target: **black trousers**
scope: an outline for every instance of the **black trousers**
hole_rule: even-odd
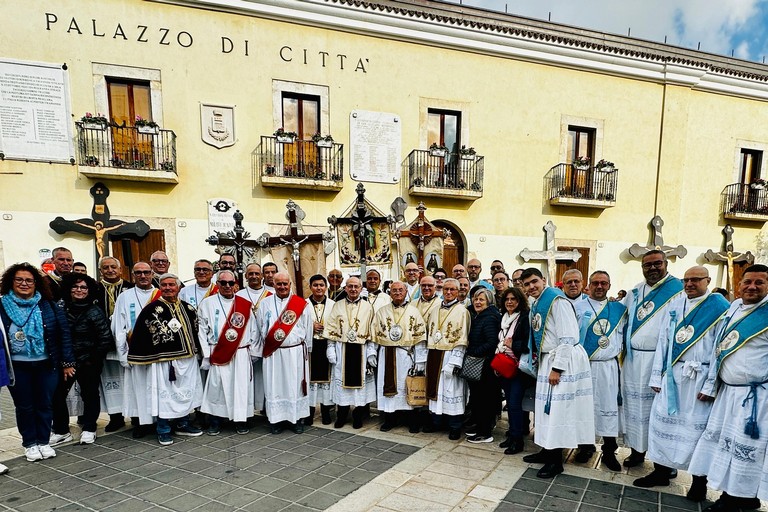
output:
[[[82,365],[77,368],[74,378],[65,380],[61,376],[53,400],[53,432],[57,434],[65,434],[69,432],[69,413],[66,401],[67,396],[74,383],[78,382],[80,389],[80,394],[84,404],[83,423],[83,431],[96,432],[96,422],[100,413],[100,395],[99,390],[102,365]]]

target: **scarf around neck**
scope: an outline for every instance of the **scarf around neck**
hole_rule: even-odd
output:
[[[12,355],[18,355],[33,358],[39,358],[45,355],[45,351],[42,316],[39,304],[41,296],[37,290],[31,299],[23,299],[12,293],[2,296],[2,304],[13,324],[10,328],[10,351]],[[14,334],[21,330],[24,334],[24,340],[17,340]]]

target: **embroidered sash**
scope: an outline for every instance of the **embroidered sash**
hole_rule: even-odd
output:
[[[670,358],[672,365],[676,364],[687,350],[697,343],[723,316],[730,306],[727,300],[718,293],[711,293],[707,298],[703,300],[686,315],[676,326],[672,337],[674,341],[667,350],[671,350]],[[666,373],[668,358],[664,358],[662,374]]]
[[[649,294],[644,300],[642,305],[639,304],[637,295],[639,294],[637,289],[633,290],[633,300],[630,309],[630,326],[628,340],[659,311],[676,295],[683,290],[682,281],[669,275],[663,280],[654,286]]]
[[[718,373],[721,365],[724,360],[742,347],[750,340],[768,330],[768,301],[753,309],[730,326],[725,325],[721,333],[717,338],[718,344],[716,350],[716,369]]]
[[[210,359],[211,365],[228,365],[236,353],[246,329],[251,316],[250,312],[251,304],[247,299],[239,296],[235,296],[233,305],[227,318],[227,322],[223,327],[219,335],[217,343],[213,349]]]
[[[591,359],[600,348],[606,348],[610,342],[610,338],[628,311],[625,306],[618,302],[607,301],[593,319],[593,311],[586,311],[582,317],[581,322],[581,342],[590,359]]]
[[[281,346],[282,342],[287,338],[307,305],[306,301],[297,295],[292,295],[283,311],[277,320],[270,329],[265,339],[265,343],[263,351],[263,358],[268,357]]]
[[[529,353],[536,356],[532,362],[535,368],[537,367],[539,358],[541,354],[541,342],[552,305],[557,298],[565,299],[564,293],[559,289],[552,287],[546,287],[542,292],[539,298],[531,309],[530,314],[530,323],[531,327],[529,339]]]

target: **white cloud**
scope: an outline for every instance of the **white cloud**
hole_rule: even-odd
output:
[[[511,13],[546,20],[551,11],[551,21],[566,24],[624,35],[631,29],[631,36],[661,43],[666,39],[669,44],[696,49],[700,42],[702,51],[728,55],[735,49],[737,57],[758,59],[758,55],[750,55],[749,49],[760,51],[766,46],[765,41],[754,41],[752,45],[746,41],[754,29],[762,38],[764,20],[761,10],[765,8],[767,0],[557,0],[541,0],[534,2],[507,0],[464,0],[464,4],[487,8],[502,12],[506,9]]]

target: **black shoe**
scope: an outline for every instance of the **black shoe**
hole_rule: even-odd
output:
[[[629,468],[637,466],[643,464],[645,457],[645,452],[638,452],[632,449],[631,455],[624,460],[623,465],[624,467]]]
[[[537,478],[548,479],[553,478],[564,471],[562,464],[550,463],[546,463],[537,473]]]
[[[304,432],[304,424],[302,419],[299,419],[292,427],[293,432],[297,434],[303,434]]]
[[[328,425],[332,423],[331,415],[331,411],[333,407],[334,406],[330,406],[322,405],[321,403],[321,420],[323,425]]]
[[[461,429],[450,429],[448,437],[451,440],[459,440],[461,437]]]
[[[731,497],[734,502],[736,506],[742,510],[758,510],[761,506],[760,500],[757,498]]]
[[[270,424],[270,433],[274,435],[279,434],[283,431],[283,427],[278,424]]]
[[[421,428],[422,432],[427,433],[432,433],[437,432],[441,429],[432,423],[428,423]]]
[[[694,502],[700,502],[706,500],[707,484],[707,476],[693,476],[692,484],[686,495],[687,499]]]
[[[312,426],[313,425],[314,417],[316,411],[316,407],[310,407],[309,410],[310,411],[308,416],[303,419],[303,421],[304,425],[308,426]]]
[[[594,454],[596,450],[594,446],[588,446],[586,447],[580,447],[575,456],[574,457],[574,461],[580,463],[587,463],[591,459]]]
[[[547,451],[543,449],[537,453],[527,455],[523,457],[523,461],[527,463],[547,463],[550,459],[550,455]]]
[[[512,446],[513,441],[512,440],[508,435],[505,440],[500,443],[499,446],[501,448],[508,448],[511,446]]]
[[[602,458],[601,463],[605,465],[609,469],[612,471],[618,472],[622,471],[622,466],[618,461],[615,454],[611,452],[604,452]]]
[[[105,428],[105,432],[114,432],[124,427],[125,426],[125,422],[124,418],[122,414],[116,413],[118,414],[110,414],[110,420]]]
[[[673,468],[672,467],[669,471],[669,475],[668,477],[669,479],[673,479],[677,478],[678,474],[678,470]]]
[[[726,500],[722,495],[715,503],[708,507],[702,510],[702,512],[741,512],[741,509],[737,507],[727,499]]]
[[[511,455],[519,453],[524,450],[524,442],[521,437],[520,439],[511,440],[511,444],[505,449],[504,454]]]
[[[132,432],[132,438],[135,439],[139,439],[144,438],[147,434],[147,427],[146,429],[144,425],[137,425],[133,427]]]
[[[362,407],[355,407],[352,412],[352,416],[353,420],[352,425],[354,429],[358,429],[362,428],[363,424],[364,411]]]
[[[670,484],[669,477],[669,471],[666,469],[654,469],[654,471],[644,477],[636,479],[633,483],[634,486],[644,488],[649,488],[657,486],[667,486]]]
[[[333,428],[342,428],[346,423],[348,418],[349,412],[349,406],[339,406],[337,409],[337,418]]]
[[[395,425],[391,423],[385,421],[385,422],[381,424],[380,429],[380,431],[385,432],[391,431],[394,427]]]

